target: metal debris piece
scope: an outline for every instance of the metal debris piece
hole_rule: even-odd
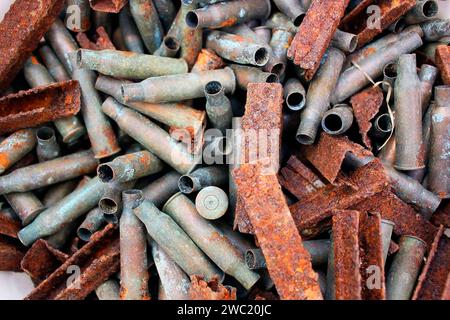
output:
[[[203,71],[214,70],[224,68],[225,64],[222,58],[217,55],[214,51],[207,49],[202,49],[199,53],[196,61],[192,68],[191,72],[199,72]]]
[[[94,37],[95,42],[91,41],[87,36],[86,33],[78,33],[76,38],[81,48],[85,49],[96,50],[117,50],[108,35],[103,26],[100,27],[96,29],[96,34]]]
[[[194,275],[191,278],[191,284],[189,290],[189,296],[191,300],[236,300],[236,288],[228,286],[224,286],[219,282],[217,278],[212,279],[207,282],[201,277]]]
[[[13,214],[12,209],[10,212],[8,209],[4,209],[0,211],[0,235],[4,235],[13,238],[18,238],[17,234],[20,230],[22,226],[20,220],[16,219],[15,219],[10,215]]]

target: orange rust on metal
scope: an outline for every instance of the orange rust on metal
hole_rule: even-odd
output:
[[[83,299],[93,291],[113,274],[119,270],[120,261],[119,254],[119,243],[118,230],[115,225],[109,224],[101,231],[96,232],[91,238],[89,242],[76,252],[68,259],[45,280],[38,285],[24,300],[78,300]],[[80,267],[81,273],[77,282],[67,283],[68,279],[73,272],[68,272],[69,267],[76,265]]]
[[[38,126],[45,123],[59,119],[75,115],[79,112],[81,104],[81,93],[78,81],[69,80],[71,81],[60,82],[45,86],[38,87],[28,90],[9,95],[0,99],[0,134],[8,133],[25,128]]]
[[[0,235],[3,235],[8,236],[12,238],[18,238],[17,234],[20,230],[22,227],[21,223],[19,220],[15,220],[7,215],[6,214],[2,214],[1,210],[0,212]]]
[[[391,240],[389,245],[388,254],[388,255],[392,255],[398,252],[399,248],[399,245],[393,241]]]
[[[366,1],[362,3],[346,16],[345,16],[339,27],[343,30],[357,35],[358,39],[358,47],[361,47],[376,37],[408,11],[416,5],[417,0],[378,0],[374,1]],[[373,11],[367,12],[366,8],[371,4],[375,5],[379,8],[380,16],[372,24],[370,23],[371,19],[375,20],[373,16]]]
[[[191,283],[188,294],[191,300],[236,300],[236,288],[228,286],[223,286],[216,277],[207,282],[203,278],[199,276],[193,275],[191,278]]]
[[[437,228],[424,218],[410,206],[402,201],[390,190],[387,189],[351,207],[355,210],[371,212],[379,212],[382,218],[394,222],[394,233],[399,236],[404,235],[411,235],[423,239],[426,243],[431,244],[437,231]]]
[[[19,242],[18,240],[0,235],[0,271],[8,271],[21,272],[20,263],[23,257],[26,250]]]
[[[300,232],[310,228],[315,228],[319,223],[331,218],[333,210],[345,210],[355,205],[380,192],[389,185],[383,166],[377,159],[353,171],[348,178],[338,185],[328,185],[311,194],[306,200],[297,202],[289,208]],[[362,211],[370,211],[368,210],[359,210]]]
[[[446,199],[443,199],[439,207],[435,213],[432,216],[430,221],[436,226],[444,225],[446,228],[450,228],[450,200]]]
[[[6,170],[3,174],[4,175],[8,174],[12,172],[17,169],[31,165],[37,163],[38,161],[36,154],[34,152],[30,152],[12,166]]]
[[[351,210],[333,211],[332,224],[332,230],[334,261],[335,287],[335,300],[362,300],[361,291],[362,291],[361,284],[360,264],[361,264],[359,253],[359,240],[358,236],[359,228],[359,220],[360,212]]]
[[[233,174],[236,182],[237,188],[253,227],[260,247],[266,259],[267,268],[281,299],[285,300],[289,299],[312,300],[323,299],[318,282],[318,276],[312,269],[310,253],[303,247],[301,236],[296,228],[275,173],[265,173],[262,163],[248,163],[234,170]]]
[[[320,179],[313,171],[306,166],[295,156],[291,156],[287,163],[287,165],[280,170],[280,174],[278,175],[278,179],[281,186],[288,191],[293,195],[300,201],[306,197],[311,193],[324,186],[323,182]]]
[[[448,46],[442,45],[437,47],[435,55],[436,66],[437,65],[440,71],[442,80],[443,80],[444,84],[449,85],[450,85],[450,46]]]
[[[85,49],[96,50],[117,50],[109,37],[109,36],[102,25],[96,29],[96,34],[92,37],[95,42],[90,40],[85,33],[78,33],[76,37],[77,41],[81,48]]]
[[[337,0],[333,1],[325,0],[315,0],[312,3],[302,23],[298,29],[297,33],[288,50],[287,54],[290,59],[303,70],[305,70],[305,79],[309,81],[312,79],[320,65],[321,60],[331,41],[342,17],[344,16],[345,10],[350,0]]]
[[[382,90],[378,87],[371,87],[353,96],[350,101],[356,121],[358,125],[362,140],[365,146],[372,150],[372,146],[371,141],[368,136],[368,133],[372,126],[371,120],[375,117],[383,103],[384,96]]]
[[[27,252],[23,258],[21,262],[21,266],[22,270],[28,274],[36,283],[42,282],[46,277],[52,273],[63,263],[68,259],[68,255],[54,248],[46,241],[42,239],[38,239]]]
[[[339,173],[346,154],[350,152],[359,158],[365,158],[363,157],[373,156],[372,153],[366,150],[358,144],[352,142],[345,136],[337,136],[329,135],[323,132],[322,131],[318,143],[304,148],[304,156],[320,173],[323,177],[327,179],[330,183],[334,183]]]
[[[199,72],[203,71],[214,70],[224,68],[225,64],[222,58],[217,55],[214,51],[207,49],[202,49],[199,54],[198,53],[197,59],[193,67],[192,68],[191,72]]]
[[[36,0],[32,1],[26,0],[16,0],[11,6],[0,25],[0,90],[7,87],[21,69],[26,60],[37,47],[41,39],[53,23],[61,11],[64,5],[64,1],[58,0]]]
[[[119,13],[124,6],[128,3],[128,0],[90,0],[90,5],[93,10],[103,12],[115,13]]]
[[[450,238],[444,233],[445,229],[444,226],[441,226],[433,242],[424,268],[419,278],[417,286],[413,295],[413,300],[450,300]]]

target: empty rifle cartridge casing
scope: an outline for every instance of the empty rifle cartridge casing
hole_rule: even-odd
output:
[[[435,88],[435,106],[432,110],[431,115],[431,130],[430,153],[429,164],[428,185],[431,191],[433,192],[441,198],[446,199],[450,197],[450,86],[439,86]]]
[[[372,133],[375,138],[383,138],[389,135],[393,128],[392,123],[391,117],[388,113],[384,113],[375,118],[375,119],[373,124]]]
[[[125,45],[128,50],[137,53],[144,53],[144,45],[140,37],[139,32],[135,23],[131,15],[130,8],[128,4],[119,12],[119,22],[121,34]]]
[[[94,172],[99,162],[94,157],[92,151],[88,150],[75,153],[59,158],[17,169],[10,174],[0,177],[0,194],[15,192],[24,192],[36,189],[63,181],[69,180],[73,178]]]
[[[226,193],[221,189],[217,187],[213,186],[209,186],[202,189],[197,195],[195,201],[195,205],[198,212],[203,218],[210,220],[215,220],[220,218],[227,212],[228,206],[228,197]]]
[[[28,246],[38,239],[54,234],[59,231],[79,217],[86,213],[97,204],[103,192],[104,185],[97,177],[90,180],[87,184],[73,192],[53,206],[45,210],[36,217],[33,222],[21,230],[18,234],[19,239],[24,245]]]
[[[355,51],[357,47],[358,43],[358,37],[354,34],[350,33],[337,29],[335,33],[331,42],[332,46],[337,48],[346,53],[351,53]]]
[[[270,0],[236,0],[238,1],[222,2],[207,6],[203,8],[193,10],[188,12],[186,16],[186,24],[191,28],[220,28],[227,27],[256,19],[267,19],[271,10]]]
[[[336,85],[345,57],[345,56],[340,50],[330,47],[324,57],[323,63],[317,72],[309,87],[306,97],[306,104],[305,109],[301,115],[301,121],[296,136],[298,142],[305,145],[313,144],[315,140],[323,115],[329,108],[331,95]]]
[[[130,10],[138,29],[142,39],[148,51],[152,53],[158,48],[162,41],[163,37],[163,29],[155,6],[152,0],[129,0]]]
[[[397,77],[397,64],[396,62],[392,62],[385,65],[383,69],[383,82],[387,82],[382,84],[383,88],[386,92],[389,90],[389,86],[385,83],[389,83],[391,90],[393,90],[394,89],[395,81]]]
[[[211,50],[207,49],[202,49],[199,53],[197,57],[197,59],[191,70],[191,72],[197,73],[197,72],[210,70],[214,70],[223,68],[225,64],[222,58],[217,55],[216,53]]]
[[[239,35],[245,38],[248,38],[255,42],[259,42],[262,44],[268,44],[265,42],[261,41],[261,40],[255,32],[246,24],[237,24],[239,25],[235,25],[228,27],[222,28],[222,31],[226,31],[225,32],[234,34]]]
[[[153,0],[153,2],[157,10],[159,17],[164,28],[167,32],[169,30],[175,18],[177,12],[176,11],[175,5],[173,4],[172,0]]]
[[[261,249],[250,249],[245,252],[245,260],[247,267],[251,270],[263,269],[266,268],[266,262],[263,253]]]
[[[434,0],[424,0],[416,2],[418,3],[406,14],[405,19],[406,24],[417,24],[425,21],[434,19],[439,11],[439,5],[438,1]]]
[[[295,78],[291,78],[286,81],[284,88],[284,97],[288,108],[294,111],[298,111],[304,108],[306,102],[305,98],[306,94],[305,88],[303,86],[300,81]]]
[[[121,182],[110,182],[105,185],[105,189],[103,194],[99,201],[98,206],[103,214],[103,218],[109,223],[115,224],[119,222],[119,218],[122,211],[122,206],[123,202],[122,195],[122,191],[127,190],[133,188],[136,181],[132,180],[133,181]]]
[[[160,211],[148,200],[135,202],[134,214],[145,224],[147,232],[151,237],[189,276],[195,275],[199,275],[203,276],[207,279],[212,279],[216,277],[222,278],[222,274],[209,260],[179,225],[168,215]]]
[[[154,55],[164,57],[175,57],[178,53],[180,49],[180,45],[179,41],[175,38],[170,36],[166,36],[160,46],[154,53]]]
[[[423,260],[427,247],[426,243],[422,240],[416,237],[410,236],[401,236],[399,244],[399,250],[396,254],[390,268],[386,278],[386,298],[389,300],[409,300],[413,291]]]
[[[56,136],[54,130],[50,127],[43,126],[45,127],[38,128],[36,132],[37,146],[36,151],[39,162],[42,162],[54,159],[60,156],[61,150],[59,145],[56,140]]]
[[[257,35],[260,42],[265,44],[269,44],[272,37],[272,30],[270,27],[266,26],[260,26],[253,29],[254,33]]]
[[[104,219],[102,210],[97,207],[88,212],[88,213],[83,221],[80,225],[77,230],[77,234],[80,239],[86,242],[90,240],[91,236],[103,226],[108,222]]]
[[[304,17],[306,13],[307,8],[303,8],[305,7],[299,2],[301,1],[293,0],[274,0],[275,5],[277,6],[279,10],[289,17],[295,26],[299,26],[303,20]]]
[[[421,24],[420,26],[423,32],[423,36],[424,40],[428,42],[433,41],[437,41],[441,39],[442,38],[450,36],[450,19],[437,19],[433,20],[427,21]]]
[[[407,25],[405,20],[404,17],[401,17],[393,23],[388,27],[388,30],[394,33],[399,33],[403,31],[406,27]]]
[[[329,111],[325,112],[322,118],[322,129],[327,133],[333,135],[339,135],[344,133],[350,128],[353,123],[353,110],[350,106],[343,104],[345,105],[337,105]]]
[[[125,190],[122,194],[124,204],[120,222],[120,281],[121,287],[120,296],[121,300],[146,300],[150,299],[148,288],[148,282],[149,278],[147,258],[147,244],[145,227],[139,219],[133,214],[133,206],[135,201],[141,196],[141,192],[134,190]]]
[[[280,77],[284,76],[285,71],[287,62],[287,51],[292,41],[294,36],[291,32],[287,30],[282,28],[273,29],[271,39],[269,44],[272,50],[272,53],[268,62],[263,69],[268,72],[276,74]]]
[[[234,62],[242,64],[248,64],[258,66],[263,66],[267,64],[271,55],[271,50],[269,46],[254,42],[250,39],[241,36],[223,32],[221,31],[210,31],[206,38],[206,47],[216,52],[221,57]]]
[[[179,191],[178,185],[178,181],[181,175],[175,171],[171,171],[160,178],[154,181],[142,190],[143,192],[143,197],[147,200],[151,201],[156,207],[161,208],[164,203],[173,195]]]
[[[221,83],[217,81],[210,81],[205,86],[205,94],[207,102],[205,107],[209,119],[211,123],[212,127],[216,128],[222,131],[223,134],[225,134],[227,129],[231,128],[231,122],[233,114],[230,101],[225,95],[225,90]]]
[[[33,150],[36,144],[35,129],[21,129],[12,134],[3,140],[0,144],[0,174],[2,174],[9,168],[14,164],[21,159],[32,150]]]
[[[78,183],[79,182],[75,179],[63,182],[56,184],[48,188],[42,199],[42,203],[43,203],[45,207],[49,207],[57,202],[66,196],[73,191],[76,187]]]
[[[421,152],[422,144],[422,113],[420,83],[416,69],[416,58],[415,54],[404,54],[399,57],[397,71],[398,75],[395,82],[394,92],[396,115],[395,119],[396,123],[395,137],[396,149],[396,153],[395,168],[402,170],[412,170],[419,169],[424,167],[423,157]]]
[[[200,168],[188,174],[181,176],[178,182],[178,185],[181,192],[185,194],[190,194],[194,192],[199,191],[205,187],[210,186],[222,186],[226,184],[227,180],[227,174],[223,167],[219,166],[209,166]]]
[[[83,32],[88,31],[91,25],[90,18],[91,8],[88,0],[66,0],[66,9],[65,24],[68,29],[74,32]]]
[[[102,182],[125,182],[137,179],[161,171],[163,168],[163,162],[149,151],[140,151],[134,153],[126,154],[122,156],[116,157],[113,161],[99,165],[97,169],[98,176]]]
[[[276,74],[267,72],[263,72],[261,69],[254,67],[235,64],[231,64],[230,66],[233,70],[235,74],[238,87],[243,90],[247,90],[248,83],[275,83],[279,82],[279,78]]]
[[[32,222],[38,214],[40,214],[45,208],[39,199],[31,192],[25,192],[23,193],[10,193],[4,196],[16,214],[20,219],[23,226],[25,226]]]
[[[103,112],[116,121],[120,128],[143,146],[180,173],[185,174],[193,170],[197,163],[197,159],[188,152],[185,147],[174,139],[164,130],[140,114],[122,105],[112,98],[108,98],[102,106]]]
[[[231,95],[235,91],[236,81],[233,69],[227,68],[202,72],[156,77],[150,78],[139,83],[133,84],[123,84],[121,90],[122,97],[124,102],[133,101],[137,101],[153,103],[170,102],[174,102],[203,97],[205,96],[204,88],[207,83],[211,81],[217,81],[221,83],[224,88],[226,93]]]
[[[126,52],[125,51],[109,50],[96,51],[94,50],[81,49],[77,51],[76,59],[78,67],[86,68],[97,71],[103,74],[119,78],[128,79],[143,80],[151,77],[185,73],[189,70],[185,59],[179,59],[163,57],[158,56]]]
[[[231,275],[237,280],[248,290],[260,279],[258,274],[249,270],[245,264],[244,259],[240,253],[221,232],[206,220],[200,216],[196,209],[194,204],[182,193],[178,193],[168,200],[164,206],[163,211],[170,215],[183,229],[202,250],[226,273]]]
[[[381,222],[381,232],[383,251],[383,261],[385,265],[387,258],[391,241],[391,239],[393,231],[395,225],[392,221],[384,219],[382,219]]]
[[[57,81],[65,81],[70,80],[70,76],[61,62],[58,58],[53,50],[49,46],[45,45],[38,49],[39,55],[51,76]]]

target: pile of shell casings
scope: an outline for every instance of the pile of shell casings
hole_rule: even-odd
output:
[[[175,300],[186,299],[262,300],[285,299],[346,299],[367,300],[450,299],[450,200],[450,6],[440,0],[334,0],[128,0],[16,0],[0,25],[0,270],[26,272],[36,285],[25,299]]]

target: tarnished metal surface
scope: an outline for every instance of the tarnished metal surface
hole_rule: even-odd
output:
[[[38,45],[41,39],[62,10],[65,2],[58,0],[38,0],[34,1],[22,0],[18,0],[13,3],[0,25],[0,89],[4,89],[12,81],[32,52]]]
[[[36,145],[36,138],[34,129],[23,129],[15,132],[3,140],[0,144],[0,174],[2,174],[9,168],[16,163],[32,150]]]
[[[224,68],[225,64],[222,58],[217,55],[214,51],[207,49],[202,49],[199,53],[195,62],[195,63],[192,68],[191,72],[198,72],[210,70],[214,70]]]
[[[440,70],[442,79],[445,84],[450,85],[450,48],[449,46],[445,46],[441,45],[443,46],[438,46],[436,50],[436,63],[438,66]]]
[[[163,37],[163,29],[155,6],[152,0],[130,0],[130,10],[145,46],[151,54],[159,47],[162,41]]]
[[[85,49],[96,50],[114,50],[116,49],[109,36],[105,30],[103,26],[97,28],[96,33],[94,37],[95,42],[91,41],[85,33],[78,33],[76,38],[81,48]]]
[[[191,277],[191,282],[189,290],[189,294],[190,300],[236,300],[236,288],[225,286],[219,283],[218,279],[213,279],[207,282],[201,277],[195,275]]]
[[[269,72],[264,72],[260,69],[256,67],[249,66],[237,64],[230,64],[229,66],[232,68],[235,74],[238,87],[243,90],[247,90],[248,85],[251,83],[275,83],[280,81],[277,75]]]
[[[308,81],[312,79],[320,65],[321,60],[332,39],[340,21],[343,16],[349,0],[339,0],[333,1],[321,0],[317,0],[312,3],[289,48],[288,53],[288,58],[292,59],[295,64],[305,71],[305,77]]]
[[[37,126],[45,123],[77,114],[80,110],[81,104],[80,87],[77,81],[67,81],[48,85],[49,86],[39,87],[9,95],[0,99],[0,134],[11,132],[24,128]]]
[[[264,254],[269,272],[282,299],[322,299],[322,295],[319,287],[317,274],[312,269],[310,256],[302,244],[302,240],[291,216],[275,174],[266,174],[261,164],[244,164],[233,172],[240,196],[251,221],[260,246]]]
[[[22,272],[20,264],[24,256],[26,250],[14,239],[3,236],[0,236],[0,271],[7,271]]]
[[[450,200],[445,200],[441,202],[441,205],[438,209],[432,216],[430,221],[436,226],[443,225],[447,228],[450,228]]]
[[[91,8],[95,10],[96,11],[104,12],[117,13],[127,4],[128,0],[89,0]]]
[[[357,122],[363,143],[367,147],[371,150],[372,148],[372,144],[370,138],[368,137],[368,133],[372,127],[371,121],[378,113],[383,103],[384,96],[382,91],[377,87],[372,87],[355,95],[351,98],[350,102],[352,106],[355,118]]]

